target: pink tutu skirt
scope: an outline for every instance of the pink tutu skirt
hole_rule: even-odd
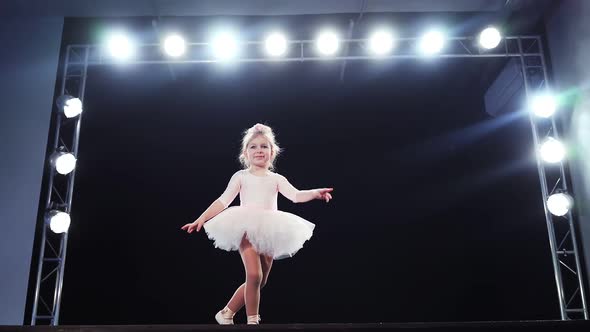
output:
[[[233,206],[223,211],[208,221],[203,226],[209,238],[214,241],[215,247],[228,251],[238,250],[243,237],[247,238],[257,252],[272,257],[276,260],[293,256],[313,234],[314,224],[296,215],[278,210],[269,210],[240,206]]]

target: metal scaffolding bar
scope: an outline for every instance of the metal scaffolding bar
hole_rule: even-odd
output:
[[[561,316],[562,320],[582,318],[588,320],[588,311],[585,296],[583,276],[575,233],[574,222],[571,210],[564,217],[557,217],[551,214],[547,207],[547,198],[557,190],[561,192],[568,192],[564,161],[554,165],[548,165],[542,161],[537,153],[537,163],[550,246]],[[518,41],[520,51],[524,54],[520,58],[525,89],[527,97],[549,91],[548,76],[543,53],[543,45],[540,37],[536,37],[536,44],[530,44],[538,49],[535,54],[525,54],[523,50],[522,40]],[[543,140],[551,136],[559,140],[559,133],[554,117],[547,119],[535,118],[533,114],[529,112],[532,133],[536,151],[538,151]],[[567,257],[571,257],[575,264],[567,264],[563,261]],[[562,272],[561,264],[572,274]],[[564,226],[562,219],[567,221]],[[557,239],[561,239],[558,246]],[[538,135],[545,132],[543,136]],[[553,187],[551,191],[547,189]]]

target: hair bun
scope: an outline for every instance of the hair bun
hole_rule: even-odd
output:
[[[252,132],[259,132],[263,133],[270,132],[270,127],[267,126],[259,123],[258,123],[251,127],[250,130]]]

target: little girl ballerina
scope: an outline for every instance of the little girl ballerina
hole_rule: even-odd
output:
[[[208,207],[203,214],[192,223],[184,225],[181,229],[191,233],[195,230],[199,232],[202,226],[216,247],[227,251],[238,250],[245,268],[246,282],[239,286],[225,307],[214,316],[218,324],[233,324],[233,315],[245,305],[248,324],[259,324],[260,320],[259,312],[260,290],[266,283],[274,260],[293,256],[312,235],[315,225],[300,217],[277,209],[277,197],[279,192],[296,204],[316,199],[330,201],[333,188],[326,188],[307,190],[298,190],[283,176],[272,172],[274,160],[280,152],[271,128],[261,124],[256,124],[245,132],[242,142],[242,150],[239,158],[244,168],[232,176],[226,189],[221,196]],[[227,208],[239,193],[241,205]]]

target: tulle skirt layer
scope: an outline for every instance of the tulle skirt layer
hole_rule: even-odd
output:
[[[214,241],[215,247],[228,251],[238,250],[243,237],[247,238],[257,252],[278,259],[291,257],[303,246],[304,242],[311,238],[315,225],[299,216],[279,210],[269,210],[240,206],[234,206],[225,210],[204,224],[204,228],[209,238]]]

